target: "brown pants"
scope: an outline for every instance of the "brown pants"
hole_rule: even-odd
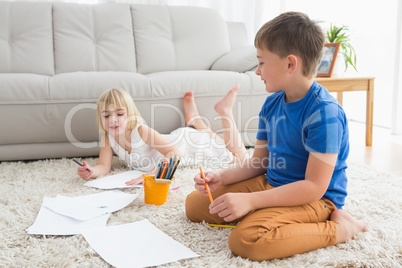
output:
[[[253,260],[260,261],[286,257],[324,247],[334,245],[336,240],[336,227],[335,223],[329,220],[331,214],[336,208],[334,204],[329,200],[321,199],[321,200],[304,205],[289,207],[272,207],[256,210],[251,212],[246,216],[237,220],[241,221],[232,232],[229,238],[229,247],[233,253],[239,256]],[[195,190],[187,196],[185,205],[186,215],[191,221],[198,222],[205,221],[209,223],[222,224],[226,222],[216,214],[209,214],[209,208],[210,202],[208,197]],[[257,177],[227,186],[222,187],[212,194],[214,199],[221,195],[230,192],[253,192],[267,190],[274,188],[266,181],[265,174]]]

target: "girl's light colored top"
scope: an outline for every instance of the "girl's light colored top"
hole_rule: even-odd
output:
[[[226,147],[222,139],[212,139],[206,131],[199,131],[189,127],[182,127],[168,134],[161,134],[166,139],[182,153],[180,164],[182,166],[201,164],[205,161],[210,161],[209,165],[214,165],[218,168],[222,167],[232,162],[234,156]],[[139,124],[131,133],[131,153],[129,153],[118,144],[109,133],[108,136],[110,144],[114,152],[129,168],[144,171],[148,171],[158,164],[159,162],[164,156],[155,149],[144,142],[138,132]]]

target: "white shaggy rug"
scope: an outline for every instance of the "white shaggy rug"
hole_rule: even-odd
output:
[[[402,267],[402,225],[401,208],[402,178],[376,171],[362,164],[351,163],[348,170],[349,182],[349,195],[344,209],[357,218],[364,220],[368,225],[368,232],[359,234],[352,240],[346,243],[283,259],[261,262],[253,262],[233,255],[228,247],[227,242],[231,229],[214,228],[204,224],[192,224],[184,215],[184,199],[193,189],[193,177],[198,171],[197,167],[178,168],[174,187],[181,186],[178,190],[170,191],[167,201],[163,206],[157,206],[144,204],[142,189],[136,188],[123,189],[124,192],[131,193],[140,192],[139,197],[127,207],[112,214],[107,224],[108,226],[128,223],[147,219],[165,233],[202,256],[164,265],[168,267],[319,267],[327,266],[334,267]],[[76,175],[77,166],[70,158],[27,162],[0,162],[0,267],[108,267],[109,265],[91,248],[82,235],[66,236],[53,236],[27,235],[26,230],[34,222],[45,196],[53,198],[60,194],[72,197],[101,192],[102,190],[82,186],[85,182]],[[114,159],[113,173],[128,170],[118,159]],[[85,159],[92,165],[96,164],[97,158]]]

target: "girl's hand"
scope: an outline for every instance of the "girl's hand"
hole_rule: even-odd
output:
[[[194,177],[195,187],[197,190],[206,195],[207,195],[207,191],[204,183],[207,182],[211,193],[214,192],[222,186],[221,178],[220,173],[219,171],[206,171],[208,172],[204,172],[205,177],[205,181],[202,177],[200,173],[199,173]]]
[[[251,199],[251,195],[248,193],[227,193],[217,198],[213,201],[209,207],[211,215],[216,213],[227,222],[233,221],[247,214],[253,210]]]
[[[126,185],[143,185],[144,181],[142,176],[139,177],[126,182]]]
[[[87,161],[83,161],[83,166],[78,167],[77,169],[77,173],[82,179],[86,180],[90,179],[93,172],[92,168],[85,162]],[[90,171],[86,170],[89,169]]]

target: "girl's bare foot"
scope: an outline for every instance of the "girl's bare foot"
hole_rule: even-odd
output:
[[[220,101],[215,104],[214,108],[217,113],[222,116],[227,116],[232,114],[232,108],[237,95],[237,92],[240,86],[238,83],[237,85],[232,88]]]
[[[182,98],[182,102],[184,111],[186,124],[190,126],[194,126],[194,121],[200,118],[194,99],[194,95],[192,91],[189,91],[185,93]]]
[[[336,244],[345,242],[352,238],[356,235],[362,231],[367,231],[366,225],[363,221],[355,219],[349,214],[345,211],[341,209],[338,209],[332,212],[330,220],[335,222],[337,229],[337,231]]]

